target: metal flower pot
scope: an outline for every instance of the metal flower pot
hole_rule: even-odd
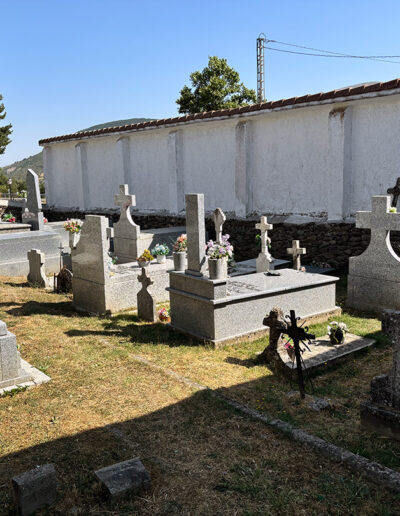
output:
[[[174,267],[174,271],[177,271],[184,272],[186,267],[186,252],[174,252],[173,255]]]
[[[228,262],[226,258],[221,258],[217,259],[213,258],[209,258],[208,260],[209,278],[219,280],[226,279],[228,274]]]

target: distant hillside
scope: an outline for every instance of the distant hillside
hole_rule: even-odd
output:
[[[25,179],[26,173],[29,168],[33,169],[40,177],[43,176],[43,165],[42,152],[37,154],[0,168],[0,170],[15,179]],[[94,130],[109,127],[113,127],[137,123],[153,120],[149,118],[131,118],[133,119],[118,120],[92,126],[86,129],[80,131]]]

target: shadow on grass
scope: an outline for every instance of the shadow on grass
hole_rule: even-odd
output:
[[[141,343],[159,345],[166,345],[170,347],[185,346],[199,346],[198,342],[172,329],[164,323],[143,323],[139,322],[137,315],[125,314],[121,314],[103,322],[103,330],[88,330],[72,329],[65,332],[69,337],[100,336],[114,336],[125,340],[129,339],[133,343]],[[122,325],[118,324],[121,321],[129,321],[131,324]]]
[[[16,316],[28,316],[38,314],[62,315],[68,317],[82,315],[75,311],[70,301],[46,302],[29,301],[25,303],[14,302],[0,303],[0,308],[12,307],[5,311],[11,315]]]

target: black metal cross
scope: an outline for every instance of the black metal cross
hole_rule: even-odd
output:
[[[292,339],[294,346],[296,361],[296,365],[298,380],[299,389],[301,398],[305,399],[305,391],[301,357],[300,352],[300,342],[305,343],[306,339],[307,341],[315,339],[315,335],[308,333],[308,327],[302,327],[297,326],[297,319],[294,310],[290,310],[290,326],[288,323],[288,328],[282,332]]]
[[[397,205],[398,199],[400,195],[400,177],[398,177],[395,186],[392,188],[388,188],[387,191],[388,194],[392,195],[392,200],[391,205],[392,207],[396,207]]]

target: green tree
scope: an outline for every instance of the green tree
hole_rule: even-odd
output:
[[[180,92],[180,96],[176,101],[179,107],[179,113],[188,114],[244,106],[256,102],[256,94],[255,90],[246,88],[240,81],[239,73],[229,66],[226,59],[220,58],[216,56],[209,56],[208,65],[201,71],[195,71],[190,76],[192,87],[185,85]]]
[[[0,127],[0,154],[4,154],[6,147],[11,141],[8,136],[12,133],[11,127],[12,129],[12,124],[8,124],[8,125]],[[3,103],[0,103],[0,120],[3,120],[6,116],[5,108]],[[3,98],[1,94],[0,95],[0,102],[1,102]]]

